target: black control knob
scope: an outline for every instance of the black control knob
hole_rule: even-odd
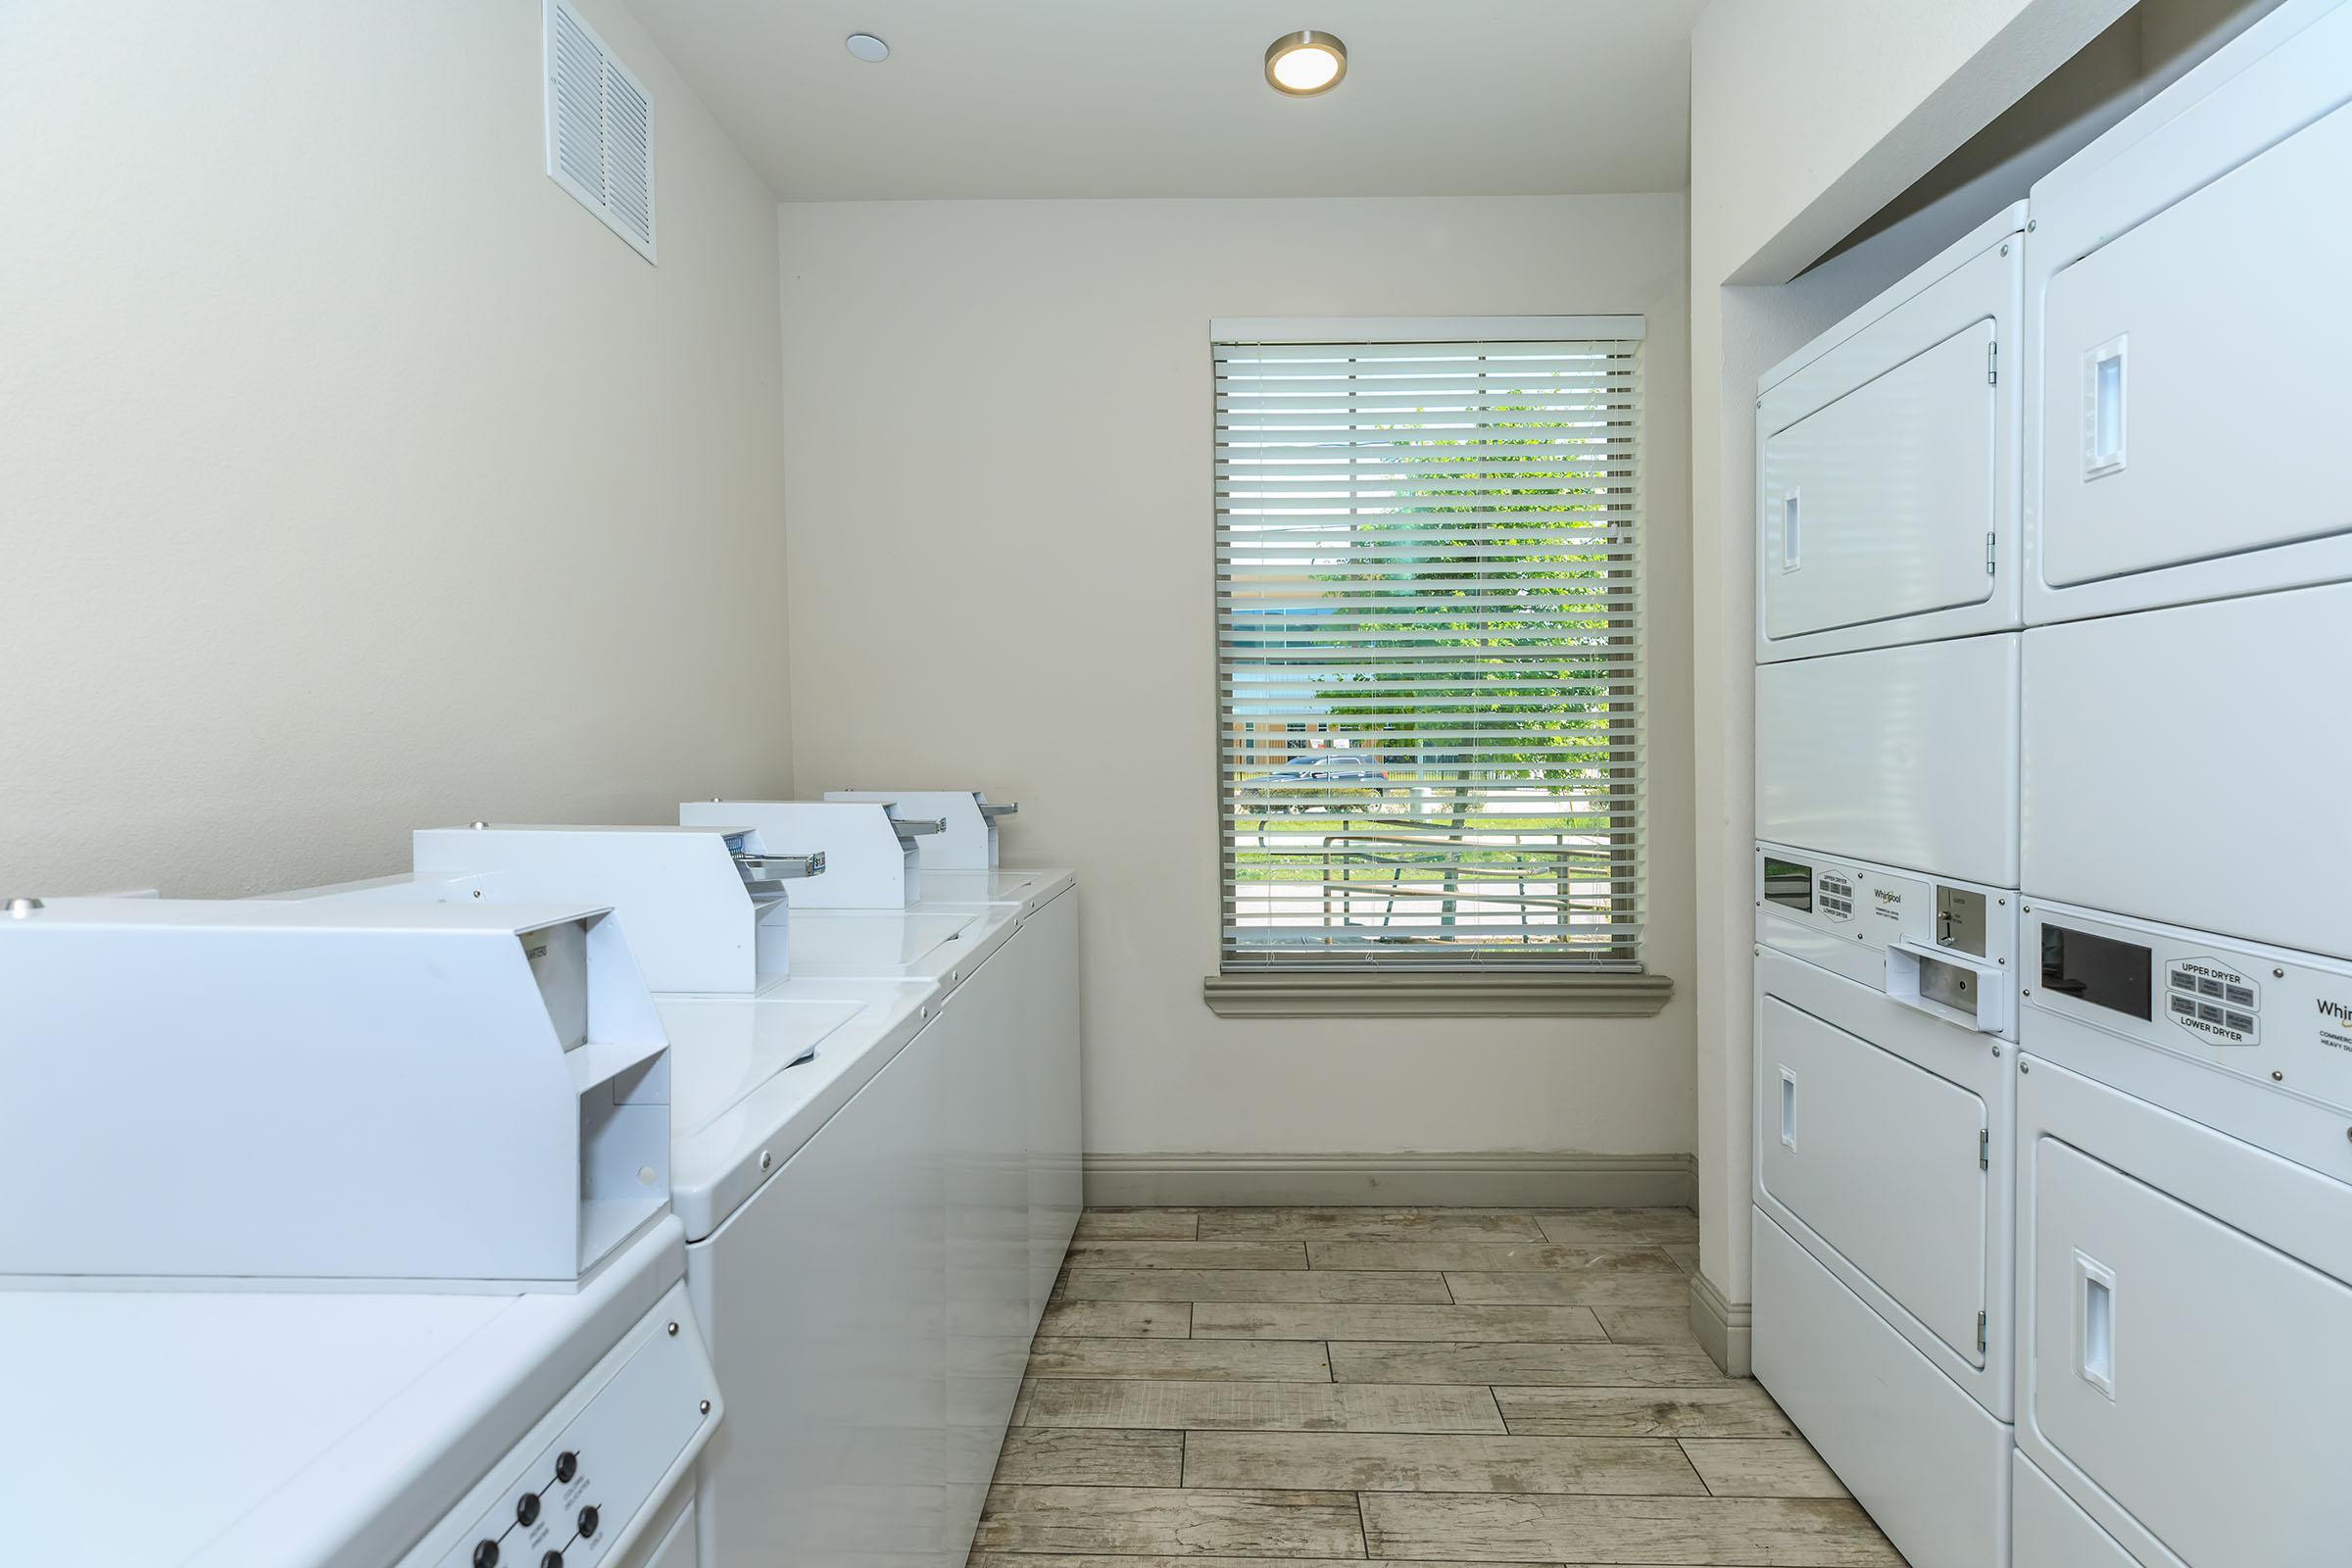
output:
[[[567,1450],[560,1453],[555,1463],[555,1476],[559,1483],[569,1483],[577,1473],[578,1463],[578,1456],[576,1452]]]
[[[527,1527],[535,1522],[540,1515],[541,1503],[538,1494],[526,1493],[518,1498],[515,1509],[516,1518],[519,1524]]]
[[[596,1535],[600,1518],[599,1510],[594,1504],[582,1507],[577,1518],[578,1534],[584,1538],[592,1538]]]
[[[564,1568],[564,1558],[560,1550],[551,1549],[544,1553],[541,1561],[540,1568]]]
[[[478,1542],[473,1550],[471,1560],[473,1568],[495,1568],[500,1560],[500,1548],[498,1541],[485,1539]]]

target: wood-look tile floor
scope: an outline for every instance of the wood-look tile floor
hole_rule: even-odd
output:
[[[1504,1210],[1296,1208],[1090,1209],[1045,1316],[971,1557],[972,1568],[1255,1568],[1273,1560],[1372,1559],[1410,1568],[1448,1564],[1877,1568],[1903,1562],[1756,1383],[1720,1374],[1688,1327],[1688,1274],[1695,1265],[1695,1218],[1686,1209]]]

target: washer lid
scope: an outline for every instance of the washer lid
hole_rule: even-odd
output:
[[[794,910],[790,939],[793,970],[808,974],[880,976],[912,970],[950,942],[962,938],[983,920],[983,911],[828,909],[817,911]]]
[[[662,996],[656,1005],[671,1042],[672,1141],[690,1139],[781,1072],[802,1061],[863,1009],[863,1003],[849,1001]]]

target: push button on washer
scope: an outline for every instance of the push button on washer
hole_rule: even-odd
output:
[[[559,1454],[555,1464],[555,1476],[559,1483],[569,1483],[577,1473],[578,1457],[576,1452],[567,1450]]]
[[[597,1507],[593,1504],[582,1507],[577,1517],[577,1533],[584,1538],[592,1538],[596,1535],[601,1516]]]
[[[485,1539],[478,1542],[473,1550],[471,1559],[473,1568],[495,1568],[500,1559],[500,1544],[494,1540]]]
[[[534,1523],[539,1516],[541,1509],[541,1502],[537,1494],[525,1493],[517,1500],[515,1510],[517,1522],[526,1527]]]

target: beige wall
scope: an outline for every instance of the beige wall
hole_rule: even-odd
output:
[[[1084,957],[1088,1143],[1094,1152],[1684,1152],[1691,1148],[1691,1007],[1687,991],[1656,1020],[1220,1020],[1200,999],[1218,953],[1208,323],[1212,318],[1640,312],[1649,317],[1649,430],[1655,967],[1680,978],[1690,966],[1686,372],[1683,200],[1672,196],[1534,199],[814,204],[781,210],[797,785],[966,782],[1018,802],[1007,858],[1077,866],[1086,888]]]
[[[666,820],[683,794],[777,789],[790,777],[781,597],[780,391],[773,200],[617,3],[585,0],[590,17],[656,98],[661,266],[651,268],[542,172],[540,6],[530,0],[412,0],[373,6],[9,3],[0,16],[0,506],[1,893],[160,885],[172,893],[236,893],[405,866],[410,827],[471,818]]]

